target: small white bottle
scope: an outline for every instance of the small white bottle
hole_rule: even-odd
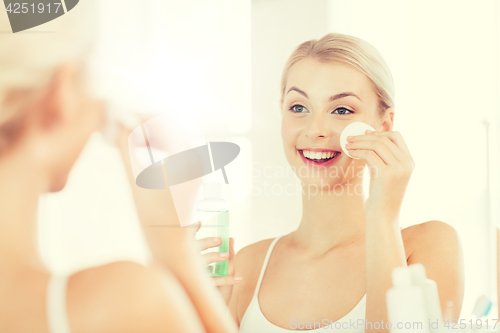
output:
[[[388,319],[391,324],[390,333],[429,333],[429,322],[426,311],[423,290],[418,286],[413,285],[411,273],[407,266],[393,268],[392,274],[393,288],[389,289],[386,294],[387,302]]]
[[[426,277],[425,268],[422,264],[418,263],[408,266],[411,272],[414,284],[421,287],[423,291],[425,304],[426,306],[428,319],[430,320],[430,333],[438,333],[442,327],[444,327],[443,319],[438,292],[437,285],[434,281]]]

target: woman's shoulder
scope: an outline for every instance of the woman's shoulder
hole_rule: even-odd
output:
[[[191,303],[179,282],[172,273],[157,266],[153,265],[147,267],[138,263],[130,261],[119,261],[86,269],[71,275],[68,280],[67,293],[67,308],[70,325],[73,331],[90,332],[182,331],[193,332],[202,331],[202,326]]]
[[[267,238],[248,245],[242,248],[238,251],[236,255],[245,256],[258,254],[257,253],[267,252],[267,250],[272,242],[276,238]]]
[[[440,221],[433,220],[416,225],[408,228],[406,239],[411,239],[412,251],[407,259],[407,264],[410,265],[419,263],[424,266],[427,278],[435,281],[439,292],[439,297],[443,304],[454,304],[449,310],[456,314],[451,314],[452,318],[459,315],[463,300],[465,280],[464,273],[463,253],[459,237],[457,231],[450,224]]]
[[[439,220],[431,220],[425,222],[413,225],[407,227],[402,229],[403,237],[408,237],[414,239],[414,238],[434,236],[438,235],[443,236],[451,236],[456,235],[456,231],[454,227],[447,223]]]
[[[254,292],[256,287],[265,258],[271,244],[275,238],[269,238],[251,244],[244,247],[237,252],[235,256],[235,276],[241,276],[243,277],[242,281],[234,286],[229,308],[232,315],[238,325],[251,301]]]
[[[251,244],[244,247],[237,252],[235,256],[235,274],[243,277],[242,283],[238,283],[247,285],[247,283],[256,284],[258,278],[267,253],[271,244],[275,238],[269,238]]]
[[[401,230],[401,232],[407,255],[407,258],[416,253],[420,253],[426,251],[439,251],[439,248],[452,248],[456,249],[459,244],[458,234],[455,228],[448,223],[438,220],[432,220],[410,226]]]
[[[248,245],[244,247],[237,252],[235,256],[235,270],[245,271],[249,270],[251,271],[255,271],[256,266],[262,266],[263,262],[271,244],[276,238],[268,238]]]

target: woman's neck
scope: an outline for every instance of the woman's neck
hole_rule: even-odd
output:
[[[20,269],[31,268],[43,270],[44,266],[39,255],[37,237],[37,213],[39,196],[43,190],[43,183],[41,173],[27,157],[20,155],[16,156],[3,156],[0,160],[0,265],[8,271],[16,271]]]
[[[322,193],[320,188],[314,196],[315,190],[314,186],[308,195],[307,185],[302,196],[303,206],[302,220],[298,228],[294,233],[294,240],[297,246],[303,248],[315,256],[322,256],[334,248],[338,248],[363,240],[365,235],[364,198],[362,191],[362,179],[356,179],[356,181],[337,186],[329,190],[324,188]]]

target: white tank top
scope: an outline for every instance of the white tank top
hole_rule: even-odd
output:
[[[252,299],[241,321],[239,333],[282,333],[295,331],[308,328],[306,326],[299,328],[299,322],[291,323],[290,329],[286,329],[269,322],[262,312],[258,300],[258,294],[260,287],[270,256],[275,245],[282,235],[273,240],[267,252],[261,271]],[[328,332],[365,333],[364,327],[364,323],[366,308],[366,293],[355,307],[351,311],[341,318],[333,323],[328,320],[328,326],[321,328],[316,322],[316,329],[307,330],[307,332],[323,332],[328,328]],[[364,320],[362,324],[358,319]],[[324,326],[326,323],[319,323]],[[304,322],[303,325],[308,324]],[[315,325],[314,322],[310,324]]]
[[[47,289],[46,306],[48,326],[50,333],[70,333],[70,330],[66,307],[66,293],[68,276],[60,276],[52,275],[50,278]]]

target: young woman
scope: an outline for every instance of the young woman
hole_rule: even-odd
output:
[[[235,256],[235,274],[243,277],[242,282],[235,285],[229,305],[232,314],[242,332],[285,332],[298,329],[319,329],[325,325],[343,332],[372,332],[387,331],[386,291],[392,287],[391,272],[395,267],[423,263],[428,277],[437,283],[444,319],[459,318],[462,303],[464,284],[462,254],[457,234],[451,226],[441,221],[429,221],[400,230],[398,217],[405,190],[414,166],[414,162],[401,134],[394,131],[394,92],[392,76],[380,54],[367,42],[351,36],[331,33],[320,39],[304,42],[292,53],[284,68],[281,85],[282,142],[286,158],[303,184],[303,215],[297,230],[273,239],[266,239],[241,249]],[[349,153],[354,159],[342,152],[339,136],[347,124],[361,120],[377,130],[349,138]],[[366,202],[361,190],[364,165],[370,171],[370,185]]]
[[[231,318],[226,318],[224,301],[205,272],[194,238],[194,228],[169,228],[165,230],[145,230],[156,259],[147,267],[131,262],[117,262],[84,270],[68,276],[52,276],[39,257],[36,240],[37,208],[41,193],[58,191],[64,188],[69,173],[91,133],[100,128],[103,119],[102,104],[90,95],[86,82],[85,57],[91,45],[93,27],[87,24],[93,18],[89,0],[82,2],[71,12],[44,25],[44,29],[55,33],[0,34],[0,165],[0,332],[35,332],[46,333],[93,332],[119,333],[134,332],[236,332],[237,328]],[[119,142],[128,171],[139,217],[143,224],[177,223],[174,206],[169,191],[139,189],[132,178],[127,146],[128,130],[123,129]],[[10,31],[5,11],[0,11],[0,31]]]

